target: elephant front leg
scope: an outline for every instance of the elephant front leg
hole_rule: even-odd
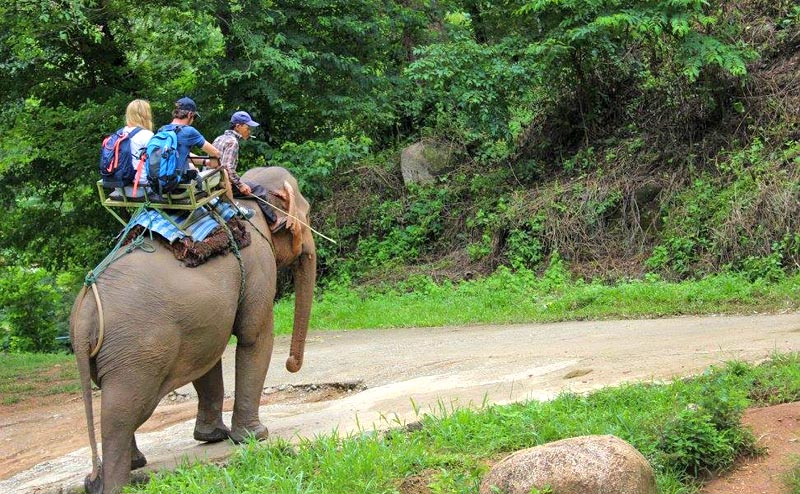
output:
[[[236,353],[235,398],[230,438],[235,442],[241,442],[252,436],[259,440],[267,439],[268,435],[268,430],[260,421],[258,412],[265,379],[271,358],[273,342],[272,326],[270,323],[268,330],[257,335],[252,342],[243,341],[237,345]]]
[[[198,409],[193,438],[197,440],[210,443],[222,441],[228,438],[231,430],[223,423],[222,416],[224,397],[224,388],[221,359],[208,373],[193,382],[194,387],[198,395]]]

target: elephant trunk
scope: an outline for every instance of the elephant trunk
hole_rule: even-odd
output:
[[[313,239],[304,243],[304,250],[293,266],[295,289],[295,305],[293,330],[289,357],[286,362],[286,369],[293,373],[299,371],[302,366],[306,337],[309,325],[311,309],[313,298],[313,292],[316,280],[316,254]]]

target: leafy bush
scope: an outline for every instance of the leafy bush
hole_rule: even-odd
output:
[[[302,143],[286,142],[277,150],[273,151],[269,159],[271,165],[284,167],[290,170],[296,177],[305,197],[311,202],[323,199],[330,194],[330,178],[337,172],[367,156],[372,141],[367,136],[361,136],[355,139],[350,139],[342,137],[333,138],[326,142],[322,142],[310,140]]]
[[[711,269],[719,267],[733,272],[742,273],[752,280],[779,281],[796,265],[800,252],[800,243],[796,234],[800,206],[795,197],[800,178],[792,161],[795,152],[795,143],[791,142],[777,148],[769,148],[759,139],[754,139],[747,148],[718,154],[715,164],[716,173],[703,172],[662,207],[664,223],[659,244],[654,249],[645,266],[653,270],[685,276],[707,274]]]
[[[59,323],[66,320],[66,309],[61,291],[57,287],[53,278],[47,271],[39,268],[28,269],[17,267],[3,269],[0,281],[0,319],[6,326],[2,335],[2,347],[13,352],[49,352],[57,349],[56,336],[59,330]]]
[[[746,407],[750,405],[747,392],[755,387],[751,376],[756,373],[752,367],[745,363],[733,361],[718,369],[711,367],[704,375],[697,378],[698,391],[694,397],[694,402],[687,405],[671,420],[664,426],[659,446],[666,458],[666,462],[678,472],[696,477],[703,473],[719,471],[731,466],[737,455],[753,453],[755,441],[751,433],[741,426],[741,418]],[[770,364],[765,364],[761,369],[767,369]]]
[[[452,199],[450,190],[443,187],[412,187],[409,193],[404,199],[375,201],[371,208],[373,215],[362,229],[354,233],[359,233],[356,245],[356,255],[336,266],[337,274],[354,278],[371,269],[387,267],[417,260],[421,256],[431,251],[442,239],[448,205]]]
[[[532,269],[537,267],[545,257],[545,246],[539,235],[540,235],[543,229],[542,223],[543,218],[539,216],[527,222],[520,228],[512,230],[506,239],[506,254],[510,266],[517,270],[524,269]]]
[[[732,464],[737,452],[726,431],[721,431],[717,429],[710,415],[702,409],[692,407],[681,411],[676,418],[667,423],[664,429],[660,447],[664,452],[667,458],[666,463],[672,466],[679,471],[695,477],[706,471],[712,472],[717,471]]]

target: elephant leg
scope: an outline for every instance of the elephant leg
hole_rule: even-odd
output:
[[[136,443],[135,434],[134,435],[131,442],[131,465],[130,469],[135,470],[144,467],[147,463],[147,459],[143,454],[138,448]]]
[[[259,440],[267,439],[268,435],[268,430],[260,421],[258,412],[265,379],[270,361],[274,339],[272,328],[272,308],[270,304],[266,326],[251,339],[241,338],[237,344],[236,355],[235,398],[230,438],[235,442],[241,442],[252,436]]]
[[[221,359],[208,373],[192,382],[198,395],[198,409],[193,438],[199,441],[210,442],[223,441],[229,437],[230,429],[223,423],[222,414],[224,398],[224,388]]]
[[[101,400],[102,404],[101,423],[103,463],[103,483],[102,494],[117,494],[129,481],[132,461],[131,454],[136,426],[131,416],[130,404],[125,399],[124,393],[111,391],[108,386],[104,386]]]
[[[129,481],[131,468],[135,461],[140,461],[145,458],[138,450],[134,435],[137,428],[147,420],[157,406],[159,399],[158,378],[154,379],[150,376],[128,374],[122,379],[109,376],[103,379],[101,401],[101,422],[103,465],[103,494],[118,494]]]

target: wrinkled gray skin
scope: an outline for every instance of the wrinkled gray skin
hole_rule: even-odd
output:
[[[241,277],[238,261],[232,253],[214,258],[197,268],[187,268],[157,243],[154,254],[138,250],[121,258],[101,274],[97,282],[104,318],[104,342],[95,358],[88,356],[98,340],[98,312],[93,293],[86,289],[78,296],[71,315],[71,334],[82,382],[94,468],[86,481],[86,491],[95,494],[116,494],[128,482],[131,470],[147,462],[136,446],[134,432],[149,418],[161,399],[171,391],[192,381],[199,397],[195,436],[201,440],[242,439],[250,435],[265,439],[268,431],[258,418],[259,403],[273,347],[273,307],[277,268],[292,267],[294,276],[296,297],[292,345],[286,366],[292,373],[300,369],[316,277],[316,253],[311,231],[297,222],[291,227],[272,235],[275,255],[266,240],[248,225],[253,243],[241,251],[245,274],[244,300],[237,306]],[[283,168],[272,167],[249,170],[243,178],[264,185],[268,190],[286,193],[285,181],[295,190],[293,213],[308,224],[309,203],[300,195],[295,179]],[[230,430],[222,423],[223,385],[220,359],[232,334],[237,337],[234,411]],[[97,453],[91,405],[90,377],[101,389],[102,468]],[[269,229],[255,201],[240,201],[258,212],[251,221],[269,237]],[[270,201],[288,212],[287,202],[271,195]]]

